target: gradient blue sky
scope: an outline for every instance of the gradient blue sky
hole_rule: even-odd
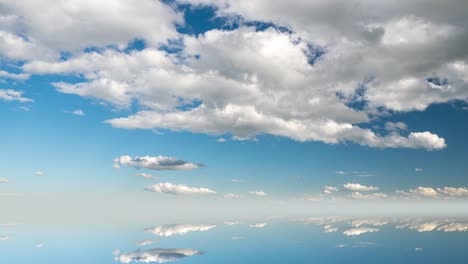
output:
[[[222,195],[232,193],[248,197],[250,191],[264,191],[271,197],[299,197],[322,194],[324,186],[336,186],[338,196],[349,197],[342,185],[350,183],[379,187],[378,192],[391,196],[398,190],[405,190],[407,196],[432,197],[418,191],[417,187],[433,187],[439,197],[468,197],[467,183],[468,113],[468,50],[464,45],[468,35],[466,19],[460,19],[455,4],[435,14],[438,5],[435,1],[418,10],[418,3],[382,6],[364,1],[355,9],[345,4],[343,19],[303,20],[301,9],[310,8],[311,16],[322,11],[332,17],[334,1],[327,4],[321,1],[309,6],[305,1],[297,1],[295,11],[281,13],[282,4],[267,8],[264,1],[253,3],[257,7],[250,9],[241,3],[225,6],[223,1],[176,1],[146,1],[139,7],[123,9],[119,19],[111,18],[112,13],[100,10],[104,6],[62,6],[52,1],[51,21],[32,14],[32,5],[6,2],[0,5],[0,16],[6,21],[0,30],[0,70],[10,74],[26,74],[26,77],[0,75],[0,122],[2,126],[0,133],[0,177],[10,181],[0,185],[0,193],[69,192],[141,192],[149,185],[165,182],[208,188]],[[181,74],[183,66],[203,80],[203,85],[189,88],[190,84],[178,84],[179,75],[173,75],[174,83],[161,81],[163,87],[153,87],[159,80],[143,61],[127,61],[127,65],[110,65],[111,59],[100,64],[91,59],[84,67],[63,65],[90,54],[132,55],[149,50],[157,50],[173,61],[173,65],[160,65]],[[195,118],[212,118],[211,111],[222,110],[229,104],[255,108],[262,115],[307,126],[300,135],[288,125],[270,128],[254,116],[245,127],[238,127],[243,114],[224,123],[223,118],[211,120],[215,127],[207,132],[196,124]],[[239,60],[228,53],[210,52],[218,45],[238,41],[236,49],[242,50],[248,45],[268,45],[288,38],[293,48],[287,46],[285,52],[292,52],[290,65],[279,68],[276,59],[283,60],[288,54],[278,55],[276,46],[258,65],[258,73],[247,57]],[[123,156],[164,156],[205,165],[193,170],[152,170],[129,167],[113,168],[114,159]],[[165,121],[148,120],[152,126],[112,125],[105,121],[137,114],[143,110],[162,115]],[[126,87],[126,95],[113,94],[109,83],[83,91],[75,87],[66,92],[53,83],[87,84],[100,78],[118,82]],[[317,112],[320,118],[354,127],[341,133],[323,136],[316,126],[322,124],[316,117],[304,118]],[[240,101],[245,86],[240,76],[257,76],[256,84],[263,93],[250,102]],[[303,76],[294,79],[301,71],[296,64],[294,45],[301,45],[307,64],[303,74],[322,74],[331,68],[329,76],[309,80]],[[319,91],[317,96],[328,101],[315,108],[299,108],[303,97],[313,106],[313,98],[308,91]],[[427,132],[437,138],[413,142],[409,133]],[[210,70],[233,82],[227,84],[205,77]],[[151,173],[161,179],[154,181],[132,176],[140,172]],[[458,195],[445,194],[436,188],[460,187]],[[366,59],[381,61],[383,69],[372,69]],[[168,115],[176,113],[187,119],[185,124],[176,122]],[[209,110],[186,117],[182,116],[204,105]],[[22,92],[22,97],[31,101],[8,97],[12,90]],[[63,28],[49,23],[60,20],[63,15],[68,22]],[[398,122],[404,123],[404,129],[384,128]],[[88,17],[94,28],[75,19]],[[137,77],[126,80],[126,72],[135,70]],[[370,40],[374,33],[383,29],[379,40]],[[268,101],[269,97],[284,95],[286,99]],[[191,90],[185,99],[177,89]],[[374,141],[366,138],[368,132],[380,137]],[[400,137],[388,144],[385,136]],[[153,24],[159,28],[154,33],[146,27]],[[430,57],[435,48],[440,50],[440,56]],[[411,51],[417,53],[411,59],[403,57]],[[129,103],[117,103],[129,94]],[[409,80],[416,80],[414,85],[401,84]],[[450,55],[444,49],[451,49],[459,48]],[[366,28],[370,36],[359,33]],[[218,36],[209,35],[214,31],[222,33]],[[373,192],[354,190],[365,195]],[[350,10],[362,14],[362,20]],[[147,14],[153,7],[156,15]],[[35,176],[36,171],[44,172],[42,176]],[[257,43],[256,37],[267,38]],[[125,7],[129,1],[119,1]],[[246,65],[238,65],[239,61],[246,61]],[[338,67],[342,61],[350,64]],[[401,43],[392,43],[398,37]],[[244,182],[231,182],[239,178]],[[311,82],[322,79],[323,83]]]

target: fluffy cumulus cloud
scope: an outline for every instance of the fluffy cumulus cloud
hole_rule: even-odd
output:
[[[200,188],[192,187],[182,184],[176,184],[165,182],[167,183],[159,183],[145,188],[146,191],[156,192],[160,193],[178,195],[199,195],[216,194],[216,192],[210,189],[202,187]]]
[[[176,2],[215,6],[219,16],[245,21],[267,21],[288,27],[290,31],[272,28],[260,30],[246,24],[231,30],[213,29],[196,36],[177,33],[175,24],[183,24],[183,15],[160,1],[142,0],[136,5],[130,0],[104,1],[88,3],[72,0],[63,1],[49,0],[45,2],[0,0],[0,15],[5,21],[0,28],[0,55],[11,60],[22,60],[21,69],[25,77],[35,74],[79,75],[79,82],[58,81],[52,84],[60,92],[96,99],[122,108],[137,109],[129,115],[106,120],[113,127],[131,129],[165,129],[221,136],[229,133],[235,139],[251,139],[262,134],[276,135],[299,141],[319,141],[331,144],[351,142],[365,146],[381,148],[411,148],[438,150],[447,147],[444,138],[429,131],[408,131],[404,123],[387,123],[386,130],[380,133],[366,125],[395,112],[423,111],[431,104],[468,99],[468,52],[464,45],[468,39],[468,20],[461,10],[468,8],[468,3],[453,0],[443,5],[439,1],[383,2],[360,0],[356,3],[334,0],[307,1],[303,0],[281,1],[181,0]],[[128,51],[127,46],[135,39],[144,39],[145,47]],[[63,59],[59,55],[64,51],[71,54]]]
[[[0,178],[0,183],[9,183],[9,180],[5,178]]]
[[[177,159],[173,157],[157,156],[146,156],[138,157],[140,156],[133,157],[127,156],[129,155],[125,155],[118,158],[114,159],[114,167],[118,168],[123,165],[127,166],[131,166],[137,168],[144,168],[154,170],[190,170],[198,168],[204,165],[197,164]]]
[[[344,184],[343,187],[344,188],[347,190],[352,191],[364,192],[369,191],[374,191],[379,190],[379,188],[374,186],[368,186],[362,185],[358,183],[346,183],[348,184]]]
[[[160,236],[167,237],[175,235],[184,235],[191,232],[198,231],[207,231],[212,229],[216,227],[216,225],[204,224],[179,224],[177,225],[164,225],[145,229],[145,232],[151,233],[155,235]]]
[[[187,257],[203,254],[196,250],[191,249],[175,248],[158,248],[142,251],[140,250],[128,253],[122,253],[118,250],[114,251],[115,260],[125,264],[132,263],[160,263],[175,262]]]

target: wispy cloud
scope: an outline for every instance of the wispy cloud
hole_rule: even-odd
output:
[[[37,176],[43,176],[44,174],[44,172],[40,170],[38,170],[34,173],[36,177]]]
[[[139,157],[137,156],[133,158],[127,155],[125,155],[118,158],[114,159],[114,167],[118,168],[123,165],[138,168],[143,168],[155,170],[190,170],[198,168],[204,165],[189,162],[177,159],[173,157],[157,156],[145,156]]]
[[[145,188],[146,191],[149,191],[169,194],[180,195],[197,195],[216,194],[216,192],[210,189],[203,187],[198,188],[194,187],[190,187],[186,185],[182,184],[174,184],[166,182],[164,183],[159,183]]]
[[[249,227],[254,228],[263,228],[267,226],[269,224],[265,223],[257,223],[249,225]]]
[[[9,183],[9,180],[5,178],[0,178],[0,184],[3,183]]]
[[[351,228],[344,231],[343,234],[347,236],[358,236],[367,233],[377,232],[380,230],[376,228],[363,227],[359,227],[361,228]]]
[[[158,177],[148,173],[139,173],[135,174],[136,177],[140,177],[145,179],[156,180],[160,178]]]

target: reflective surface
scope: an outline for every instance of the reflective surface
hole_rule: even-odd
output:
[[[111,224],[96,226],[39,226],[17,223],[0,223],[0,263],[168,263],[172,262],[185,263],[465,263],[468,258],[468,219],[461,217],[377,217],[311,216],[296,219],[272,218],[245,220],[227,219],[223,221],[208,221],[201,223],[180,222],[176,223],[155,223],[151,226]]]

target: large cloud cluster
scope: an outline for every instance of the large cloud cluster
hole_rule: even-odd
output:
[[[82,76],[79,82],[62,81],[53,83],[59,92],[97,99],[126,109],[136,102],[138,110],[128,116],[106,120],[114,127],[133,129],[165,129],[215,135],[230,134],[237,139],[248,139],[264,133],[291,138],[300,141],[320,141],[332,144],[347,142],[378,148],[420,148],[434,151],[446,147],[445,139],[431,132],[395,130],[380,134],[364,125],[382,114],[426,109],[430,104],[468,99],[468,74],[466,41],[468,37],[466,16],[459,11],[468,6],[460,1],[442,5],[438,2],[386,3],[371,1],[311,1],[295,0],[291,2],[203,0],[183,0],[195,5],[214,5],[217,9],[218,15],[241,20],[270,22],[288,27],[290,31],[271,28],[260,30],[246,24],[232,30],[214,29],[196,36],[177,33],[175,24],[183,24],[182,14],[159,1],[144,0],[136,6],[130,1],[99,1],[91,4],[78,1],[52,1],[48,4],[36,4],[30,1],[3,1],[0,10],[1,19],[6,21],[0,30],[0,55],[12,60],[26,60],[22,70],[26,74],[57,74]],[[129,51],[126,46],[135,39],[143,39],[147,47]],[[59,58],[64,51],[71,54],[65,58]]]

